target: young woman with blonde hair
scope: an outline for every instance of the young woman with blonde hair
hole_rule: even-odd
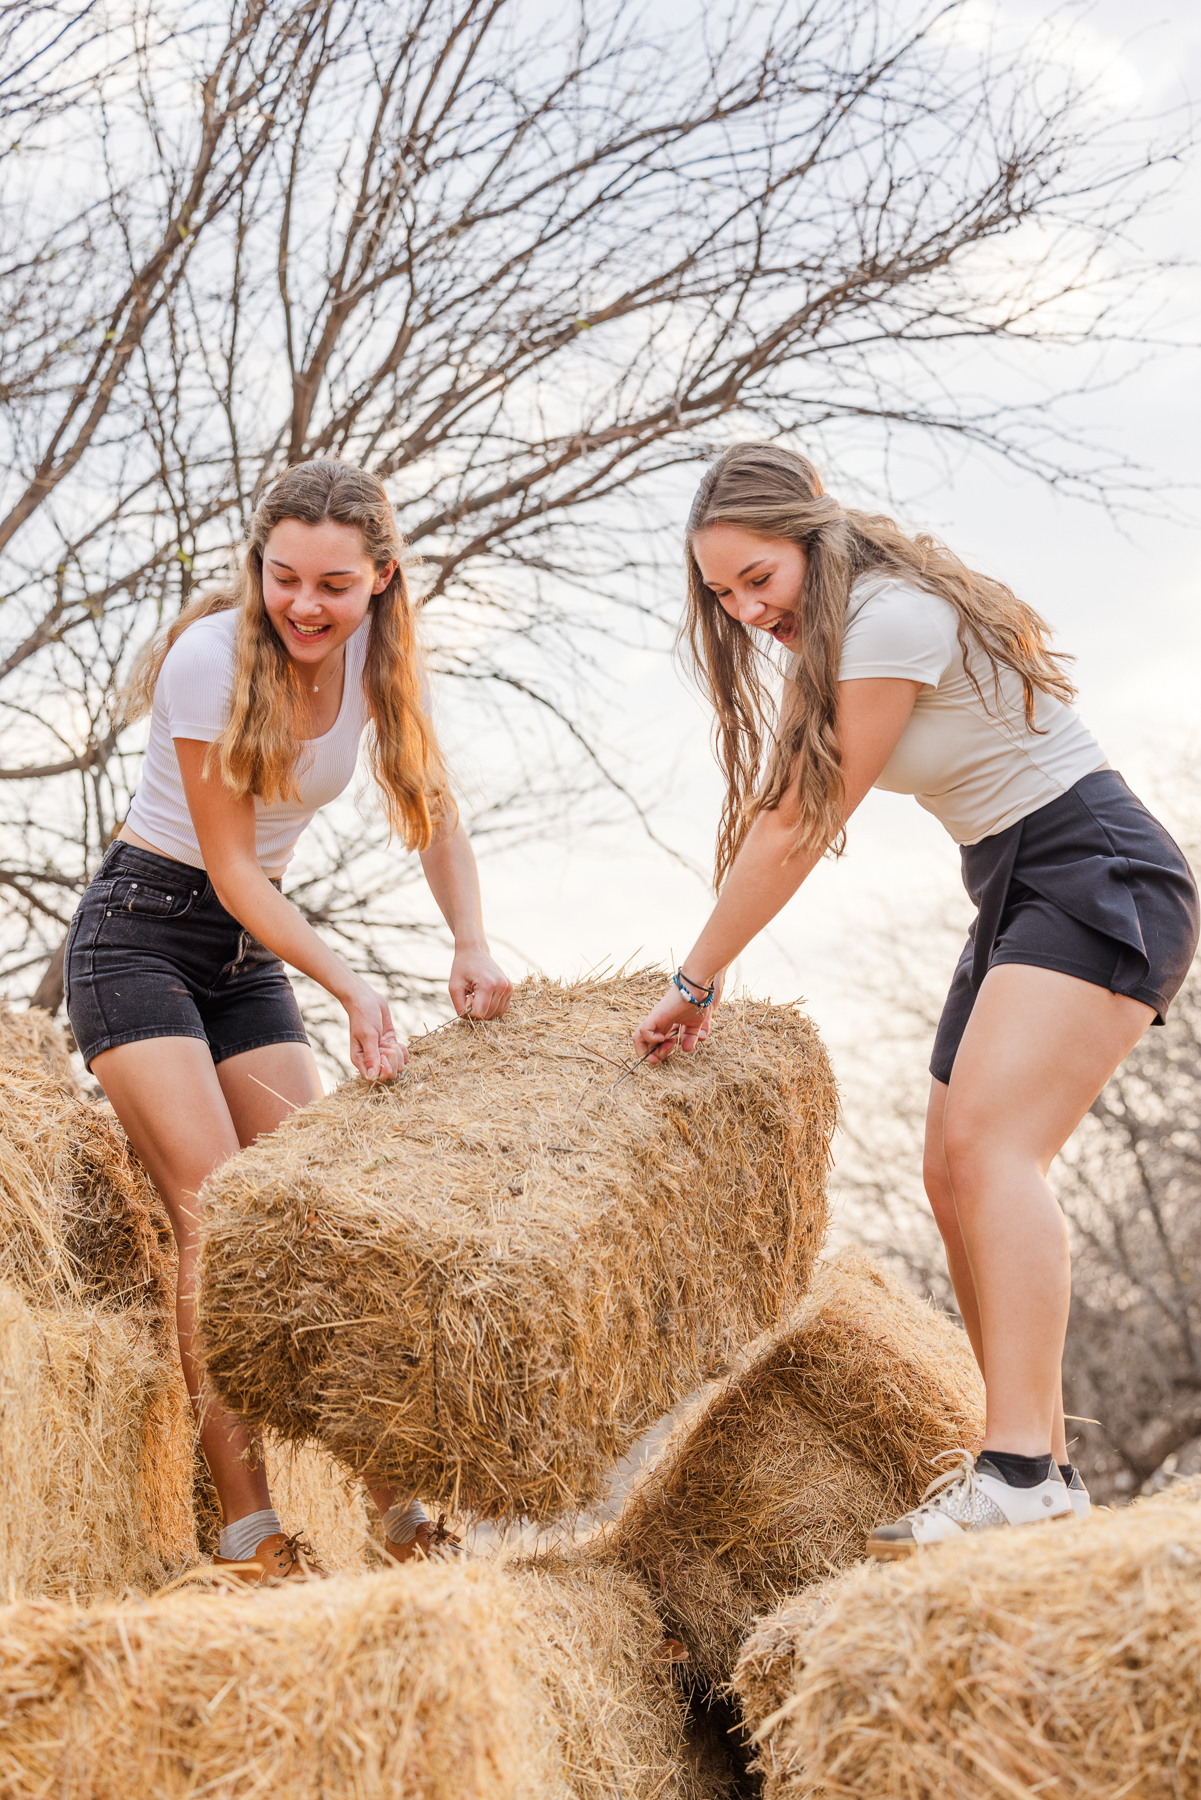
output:
[[[221,1162],[324,1091],[283,962],[318,981],[347,1010],[352,1064],[366,1080],[394,1078],[408,1058],[384,998],[335,954],[281,893],[281,879],[305,825],[351,783],[365,733],[366,760],[394,832],[421,855],[427,881],[455,939],[449,988],[456,1011],[486,1018],[504,1013],[512,990],[485,941],[475,860],[455,810],[429,716],[402,544],[385,490],[376,476],[328,460],[293,467],[275,483],[257,508],[236,582],[195,601],[145,653],[134,677],[130,713],[152,716],[146,758],[129,814],[79,905],[65,955],[69,1017],[83,1059],[104,1090],[169,1212],[179,1251],[178,1322],[181,1359],[225,1519],[219,1561],[248,1581],[303,1576],[306,1558],[274,1514],[258,1449],[239,1421],[208,1400],[193,1334],[200,1189]],[[418,1502],[375,1486],[391,1552],[401,1561],[434,1535]]]
[[[918,1510],[871,1533],[868,1552],[889,1559],[967,1531],[1083,1515],[1089,1498],[1068,1459],[1060,1386],[1071,1277],[1065,1223],[1046,1178],[1051,1161],[1148,1024],[1161,1024],[1198,945],[1198,893],[1183,853],[1127,787],[1069,705],[1075,696],[1042,620],[998,581],[974,572],[930,536],[907,537],[890,519],[850,510],[828,495],[806,459],[775,444],[736,444],[705,473],[687,525],[688,613],[683,635],[717,716],[717,747],[728,785],[717,845],[718,902],[667,994],[634,1034],[639,1050],[656,1061],[705,1037],[726,967],[791,898],[825,851],[841,852],[848,820],[872,785],[915,796],[960,843],[965,887],[979,910],[951,985],[932,1053],[924,1174],[965,1326],[986,1382],[988,1427],[980,1454],[936,1479]],[[771,639],[784,648],[783,700],[772,710],[761,649]]]

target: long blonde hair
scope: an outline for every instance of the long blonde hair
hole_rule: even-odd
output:
[[[371,723],[366,752],[370,771],[381,792],[389,822],[410,849],[426,849],[442,816],[455,812],[440,752],[423,704],[422,662],[403,562],[405,548],[385,489],[376,475],[332,460],[317,460],[289,468],[271,487],[255,511],[237,575],[231,584],[197,598],[145,648],[135,668],[127,695],[125,717],[131,721],[149,712],[162,662],[180,635],[199,619],[228,610],[238,610],[235,668],[229,720],[205,758],[204,773],[215,763],[225,784],[238,799],[250,793],[269,803],[298,798],[296,767],[303,752],[307,704],[294,663],[269,620],[263,597],[263,549],[274,526],[289,518],[314,526],[328,521],[357,528],[377,573],[395,559],[397,567],[386,587],[370,601],[370,625],[363,672],[363,691]]]
[[[940,541],[924,533],[910,538],[889,518],[847,508],[825,493],[816,471],[804,457],[779,445],[750,442],[733,445],[708,469],[697,491],[686,529],[687,607],[679,638],[697,680],[716,711],[715,747],[727,784],[715,855],[715,879],[719,888],[755,818],[793,796],[798,806],[797,848],[842,853],[845,843],[841,757],[837,734],[838,686],[847,604],[853,582],[870,570],[901,577],[954,606],[967,673],[985,702],[969,660],[969,637],[977,641],[992,665],[998,699],[1000,670],[1011,669],[1021,681],[1027,723],[1033,730],[1035,698],[1040,691],[1068,704],[1076,693],[1060,665],[1065,655],[1050,649],[1047,623],[1000,582],[971,570]],[[804,547],[808,562],[799,605],[792,680],[779,718],[771,701],[764,653],[752,640],[756,634],[728,615],[704,582],[695,552],[696,535],[721,521]]]

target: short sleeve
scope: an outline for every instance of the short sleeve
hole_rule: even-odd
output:
[[[154,709],[162,718],[171,737],[213,742],[220,736],[228,720],[233,678],[234,647],[231,633],[219,623],[221,616],[197,621],[181,634],[164,661],[155,686]]]
[[[959,652],[956,614],[951,604],[904,582],[889,581],[870,594],[856,609],[852,599],[852,614],[845,633],[839,679],[899,678],[935,687]]]

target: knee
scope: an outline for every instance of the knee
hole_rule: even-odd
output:
[[[944,1122],[943,1149],[949,1182],[959,1208],[970,1204],[974,1194],[993,1189],[999,1181],[1008,1184],[1045,1179],[1046,1169],[1022,1132],[1006,1125],[987,1105],[960,1104],[948,1106]]]

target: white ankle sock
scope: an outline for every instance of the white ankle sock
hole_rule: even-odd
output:
[[[219,1540],[219,1555],[239,1562],[251,1560],[259,1543],[269,1536],[283,1531],[281,1521],[272,1507],[245,1516],[223,1527]]]
[[[428,1522],[428,1516],[419,1500],[405,1505],[394,1505],[384,1514],[383,1523],[387,1540],[398,1547],[403,1547],[413,1540],[420,1524]]]

